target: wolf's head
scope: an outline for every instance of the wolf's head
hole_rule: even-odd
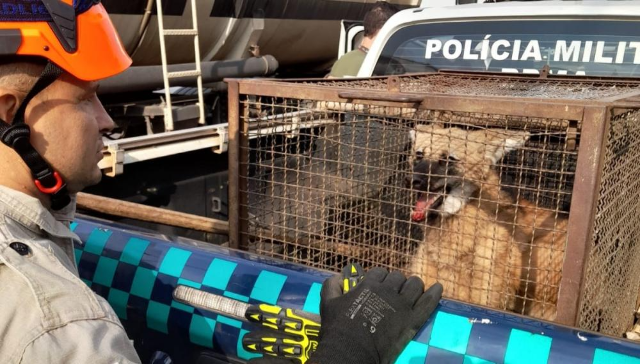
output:
[[[444,217],[455,214],[462,209],[469,199],[487,179],[492,167],[509,152],[522,147],[529,137],[528,132],[490,129],[476,130],[465,130],[458,128],[444,128],[433,125],[419,125],[415,131],[411,131],[412,153],[410,160],[413,164],[413,174],[407,181],[408,186],[417,192],[417,200],[411,215],[412,220],[418,222],[425,220],[429,214],[438,214]]]

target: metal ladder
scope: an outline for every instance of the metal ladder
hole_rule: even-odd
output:
[[[203,91],[199,39],[197,15],[197,7],[196,0],[191,0],[191,8],[193,29],[164,29],[162,5],[162,0],[156,0],[156,4],[161,52],[162,65],[165,93],[164,114],[165,132],[174,130],[173,112],[170,88],[170,79],[185,77],[197,77],[198,102],[199,110],[199,124],[205,124],[204,100]],[[165,36],[193,36],[194,40],[195,61],[196,69],[194,70],[171,72],[168,71],[167,57],[165,42]]]

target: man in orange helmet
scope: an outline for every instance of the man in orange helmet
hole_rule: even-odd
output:
[[[140,359],[115,313],[105,299],[95,294],[80,279],[75,265],[74,244],[83,244],[69,228],[75,209],[75,193],[100,181],[101,173],[97,165],[102,157],[102,135],[115,126],[96,96],[98,81],[124,71],[132,64],[99,0],[0,0],[0,363],[94,364],[139,363]],[[414,277],[407,280],[399,273],[390,273],[379,269],[370,271],[358,288],[346,295],[340,293],[340,281],[335,278],[323,286],[322,305],[323,314],[322,339],[313,363],[384,363],[397,356],[434,310],[441,295],[441,287],[435,286],[425,293],[421,281]],[[387,307],[387,318],[379,331],[362,334],[364,317],[345,321],[341,318],[355,300],[364,304],[361,296],[374,297],[370,303]],[[270,359],[257,359],[257,364]]]
[[[74,195],[85,187],[99,182],[102,173],[96,165],[102,157],[102,134],[113,128],[113,123],[96,96],[97,81],[124,71],[131,63],[103,6],[96,0],[0,0],[0,147],[0,363],[138,363],[139,359],[118,318],[106,300],[96,295],[80,279],[75,265],[73,242],[82,243],[68,228],[75,209]]]

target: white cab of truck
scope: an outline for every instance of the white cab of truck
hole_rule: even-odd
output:
[[[546,72],[553,75],[640,78],[640,1],[541,1],[537,2],[516,2],[490,3],[410,9],[399,12],[390,19],[380,31],[359,72],[358,77],[364,77],[411,73],[435,72],[446,70],[531,74]]]

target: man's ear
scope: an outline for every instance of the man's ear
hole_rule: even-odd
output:
[[[18,94],[13,90],[2,88],[0,88],[0,119],[5,122],[10,123],[15,115],[19,106],[20,99]]]

